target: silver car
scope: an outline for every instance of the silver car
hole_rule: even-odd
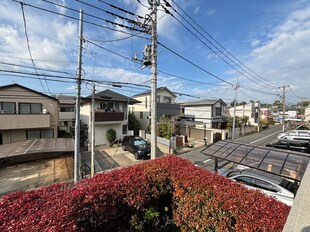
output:
[[[259,190],[266,194],[266,195],[271,196],[284,203],[290,206],[294,205],[293,204],[294,196],[294,188],[296,188],[294,183],[283,178],[275,175],[256,170],[252,169],[246,169],[242,170],[235,170],[221,174],[237,182],[245,185],[249,189]]]

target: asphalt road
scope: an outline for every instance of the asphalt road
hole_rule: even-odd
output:
[[[268,128],[261,131],[261,132],[248,135],[240,137],[234,140],[237,142],[259,146],[264,146],[268,143],[270,143],[275,140],[276,140],[278,134],[282,132],[282,125],[273,125]],[[213,158],[202,153],[200,152],[204,149],[197,149],[199,150],[194,150],[180,155],[180,157],[187,159],[211,171],[215,170],[214,169],[214,160]],[[233,164],[229,162],[221,160],[219,160],[219,167],[217,168],[230,168]]]
[[[252,134],[235,139],[236,142],[255,145],[259,146],[263,146],[276,140],[278,134],[282,132],[282,125],[271,125],[270,127],[261,131],[262,132]]]

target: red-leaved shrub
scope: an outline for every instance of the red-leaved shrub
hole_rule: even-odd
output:
[[[158,159],[149,161],[130,167],[119,169],[106,173],[98,174],[92,178],[82,180],[76,184],[57,184],[30,191],[18,192],[3,196],[0,200],[0,231],[126,231],[130,230],[145,231],[151,226],[153,218],[157,220],[157,224],[163,221],[164,216],[169,218],[174,226],[174,231],[282,231],[285,221],[291,208],[258,191],[251,191],[234,182],[195,166],[188,161],[174,156],[167,156]],[[161,227],[163,232],[165,227]]]

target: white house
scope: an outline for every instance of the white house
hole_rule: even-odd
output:
[[[257,101],[256,103],[252,102],[247,104],[236,106],[235,116],[242,118],[246,115],[249,119],[249,124],[252,125],[257,126],[259,122],[259,118],[260,116],[259,111],[260,113],[260,105]],[[233,117],[234,111],[234,107],[230,107],[228,110],[231,117]]]
[[[305,108],[304,121],[309,122],[310,120],[310,107],[309,106]]]
[[[206,100],[196,101],[181,103],[181,109],[183,116],[184,119],[188,121],[193,121],[196,125],[200,124],[201,125],[205,125],[205,128],[214,128],[218,129],[221,128],[222,123],[226,120],[226,103],[220,99],[216,99],[214,100]]]
[[[96,94],[95,95],[95,145],[107,144],[106,134],[107,130],[111,128],[116,131],[116,138],[120,139],[127,134],[128,124],[128,105],[139,103],[140,102],[131,98],[117,93],[110,90],[105,90]],[[81,104],[80,111],[81,117],[81,121],[88,125],[88,137],[90,141],[91,135],[91,116],[92,112],[91,101],[92,101],[91,96],[87,96],[89,97],[84,98]]]
[[[176,103],[176,95],[166,87],[161,87],[157,89],[157,122],[163,115],[169,118],[173,121],[175,117],[179,116],[180,112],[180,104]],[[150,120],[149,116],[151,115],[151,91],[147,91],[133,96],[131,97],[140,102],[134,105],[130,106],[130,112],[133,112],[138,120],[140,121],[141,125],[141,129],[146,129],[149,124],[150,124]]]

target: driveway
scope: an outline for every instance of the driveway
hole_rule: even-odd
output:
[[[74,172],[74,162],[73,155],[68,156],[64,156],[20,163],[6,167],[0,167],[0,196],[3,195],[20,190],[28,190],[47,185],[62,182],[73,182]],[[115,148],[111,148],[107,146],[96,146],[95,161],[95,167],[96,173],[101,172],[115,168],[128,166],[140,162],[144,162],[141,160],[135,160],[134,156],[128,152],[123,151],[121,147]],[[81,152],[81,160],[90,166],[90,152]]]
[[[58,182],[69,181],[73,178],[73,156],[63,156],[49,159],[44,159],[36,161],[31,161],[13,165],[0,169],[0,196],[5,194],[19,190],[28,190]]]

